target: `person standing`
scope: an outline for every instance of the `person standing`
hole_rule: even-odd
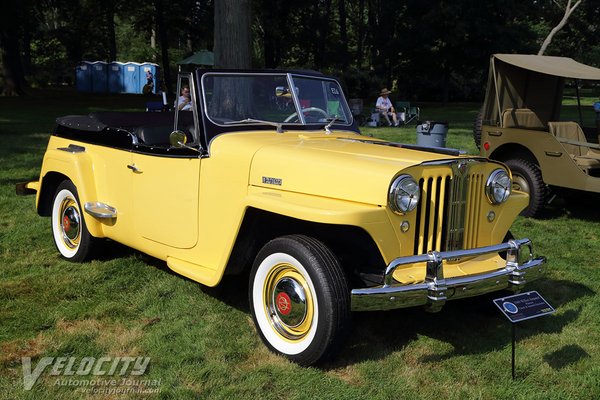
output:
[[[376,102],[376,108],[380,115],[384,116],[388,124],[388,126],[392,126],[392,122],[391,122],[389,117],[391,116],[393,121],[394,126],[398,126],[398,122],[395,110],[390,99],[388,97],[391,92],[387,88],[383,88],[380,93],[380,98],[379,96]]]

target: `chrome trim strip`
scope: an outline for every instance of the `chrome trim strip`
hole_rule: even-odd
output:
[[[541,268],[545,261],[544,257],[533,258],[530,239],[522,239],[496,245],[473,249],[442,252],[430,252],[426,254],[398,258],[392,261],[386,269],[384,277],[384,285],[375,287],[359,289],[353,289],[351,293],[351,307],[353,311],[385,310],[425,305],[427,311],[435,312],[440,310],[447,300],[474,296],[507,288],[514,291],[520,290],[526,283],[538,278],[541,272]],[[487,273],[460,277],[445,278],[443,274],[443,261],[449,259],[458,259],[478,256],[507,251],[507,261],[504,268]],[[415,263],[426,263],[426,279],[422,283],[406,285],[393,285],[393,273],[398,266]],[[521,254],[527,256],[528,260],[522,264],[518,262],[522,247],[526,252]]]
[[[84,207],[85,211],[92,216],[101,219],[111,219],[117,217],[117,212],[116,208],[110,206],[104,203],[98,202],[85,202]]]

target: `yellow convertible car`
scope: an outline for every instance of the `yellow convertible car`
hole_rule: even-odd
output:
[[[198,70],[178,77],[178,93],[182,93],[172,113],[103,113],[59,118],[45,154],[39,180],[16,185],[19,194],[36,193],[37,213],[52,218],[52,232],[57,249],[65,259],[80,262],[92,257],[99,241],[108,238],[165,261],[173,271],[208,286],[217,286],[225,274],[241,274],[249,270],[249,302],[256,328],[267,347],[300,364],[309,365],[333,356],[348,333],[352,311],[384,310],[423,305],[427,311],[438,311],[447,301],[505,289],[518,290],[538,276],[545,258],[534,257],[529,239],[514,239],[508,230],[518,214],[528,203],[528,195],[512,189],[510,171],[501,163],[449,149],[419,147],[361,136],[338,81],[315,72]]]

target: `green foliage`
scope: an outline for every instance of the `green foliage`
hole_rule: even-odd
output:
[[[395,88],[403,99],[415,101],[482,101],[489,58],[492,53],[536,53],[547,34],[561,19],[564,11],[557,2],[529,0],[464,0],[451,2],[435,0],[408,0],[401,2],[373,0],[299,0],[294,2],[274,0],[252,0],[253,63],[258,68],[296,68],[329,71],[346,77],[348,92],[353,96],[365,97],[384,86]],[[34,87],[69,82],[76,64],[82,60],[110,60],[112,51],[113,20],[117,61],[154,61],[163,63],[157,18],[160,13],[165,26],[168,61],[171,70],[176,70],[176,61],[202,49],[213,50],[214,0],[156,0],[138,3],[119,0],[62,0],[38,2],[27,1],[19,3],[19,12],[3,25],[19,38],[25,71]],[[584,0],[548,48],[547,54],[567,56],[591,65],[600,65],[600,46],[596,43],[599,32],[600,10],[594,0]],[[156,45],[151,46],[153,31]]]
[[[130,61],[140,62],[157,60],[159,55],[157,49],[151,47],[150,33],[145,30],[141,29],[134,24],[133,18],[129,17],[116,17],[116,36],[119,61],[125,62]]]

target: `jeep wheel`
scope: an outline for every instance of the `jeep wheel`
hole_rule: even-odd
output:
[[[250,305],[254,321],[261,338],[268,348],[301,365],[311,365],[328,358],[339,348],[350,321],[349,290],[345,276],[337,259],[328,247],[319,241],[310,237],[298,235],[291,235],[272,240],[263,247],[257,256],[250,275],[249,294]]]
[[[95,238],[91,236],[86,226],[77,194],[77,190],[71,181],[65,180],[58,187],[55,193],[54,197],[51,217],[54,242],[58,250],[65,259],[76,262],[80,262],[89,258],[94,247]]]
[[[546,197],[546,186],[543,181],[539,167],[529,161],[521,159],[511,159],[504,162],[511,169],[513,178],[513,189],[522,191],[528,193],[530,197],[528,206],[520,214],[527,217],[535,217],[540,213],[544,205],[544,201]]]

